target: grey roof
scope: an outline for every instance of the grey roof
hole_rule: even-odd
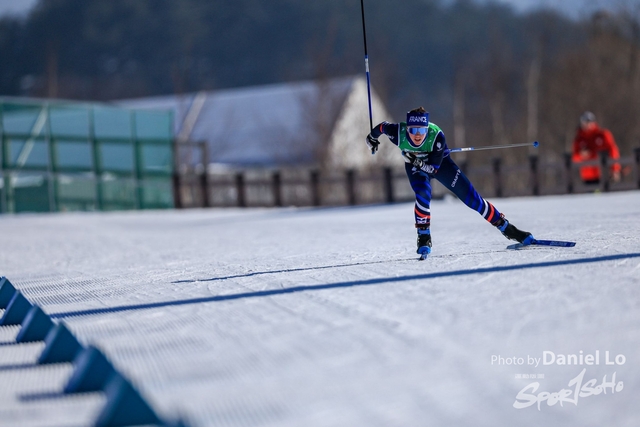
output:
[[[312,81],[253,87],[118,101],[118,105],[130,108],[151,109],[169,109],[174,111],[174,130],[176,136],[186,133],[189,140],[195,141],[204,140],[209,144],[209,162],[233,165],[273,165],[313,163],[319,144],[328,139],[328,133],[332,128],[356,77],[347,77],[320,82]],[[188,122],[196,118],[191,128]]]

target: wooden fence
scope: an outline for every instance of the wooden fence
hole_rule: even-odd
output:
[[[315,169],[301,168],[287,168],[275,170],[259,169],[212,171],[205,172],[205,167],[184,169],[174,174],[174,195],[176,208],[208,207],[334,206],[404,202],[413,200],[414,196],[402,165],[398,167],[361,170],[350,169],[321,172]],[[624,171],[622,179],[617,183],[610,180],[610,167],[613,162],[604,155],[598,160],[577,165],[572,163],[569,153],[559,160],[542,161],[536,156],[531,156],[525,164],[505,165],[501,158],[494,158],[489,165],[470,165],[462,162],[458,164],[484,198],[579,193],[598,191],[606,192],[636,189],[640,188],[640,148],[636,148],[632,157],[622,158],[618,160]],[[600,165],[604,175],[599,184],[583,185],[578,174],[580,165]],[[435,178],[432,182],[434,198],[442,198],[448,191]]]

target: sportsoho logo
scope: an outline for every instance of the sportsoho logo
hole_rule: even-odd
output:
[[[540,412],[543,401],[549,406],[567,403],[573,404],[577,406],[580,399],[603,394],[613,394],[621,392],[624,388],[624,382],[616,380],[617,371],[613,372],[608,382],[607,375],[602,376],[602,381],[598,384],[598,378],[586,379],[587,368],[583,368],[580,373],[568,382],[568,386],[557,391],[539,391],[541,382],[532,382],[519,391],[513,404],[514,409],[523,409],[535,405]],[[552,351],[544,350],[541,359],[527,355],[526,365],[537,367],[542,363],[542,365],[601,365],[600,351],[596,349],[595,354],[585,354],[582,350],[577,354],[556,354]],[[604,351],[604,365],[619,366],[626,364],[626,356],[619,354],[612,359],[609,351]],[[524,365],[526,360],[522,357],[504,358],[492,354],[492,363],[505,364]]]

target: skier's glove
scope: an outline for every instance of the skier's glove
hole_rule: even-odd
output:
[[[374,154],[378,151],[379,145],[380,144],[379,140],[375,138],[370,134],[366,136],[366,141],[367,145],[370,149],[372,154]]]
[[[425,163],[422,159],[418,158],[413,154],[409,152],[403,152],[404,161],[410,164],[419,172],[426,174],[435,174],[435,169],[432,165]]]

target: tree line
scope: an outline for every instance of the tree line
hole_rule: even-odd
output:
[[[625,156],[639,143],[640,131],[636,118],[640,112],[639,9],[629,8],[610,13],[600,12],[576,22],[547,9],[520,15],[507,6],[491,3],[481,5],[472,1],[406,0],[400,2],[365,0],[372,84],[384,99],[394,117],[401,120],[407,110],[423,104],[431,113],[432,120],[443,127],[450,145],[463,146],[541,140],[540,154],[557,157],[567,150],[581,111],[592,110],[601,123],[612,130]],[[206,0],[41,0],[27,17],[0,19],[0,95],[47,97],[89,100],[107,100],[332,77],[364,73],[360,2],[353,0],[326,0],[318,3],[291,0],[213,2]],[[508,161],[521,162],[527,151],[511,151]],[[490,153],[477,153],[473,157],[483,162]]]

